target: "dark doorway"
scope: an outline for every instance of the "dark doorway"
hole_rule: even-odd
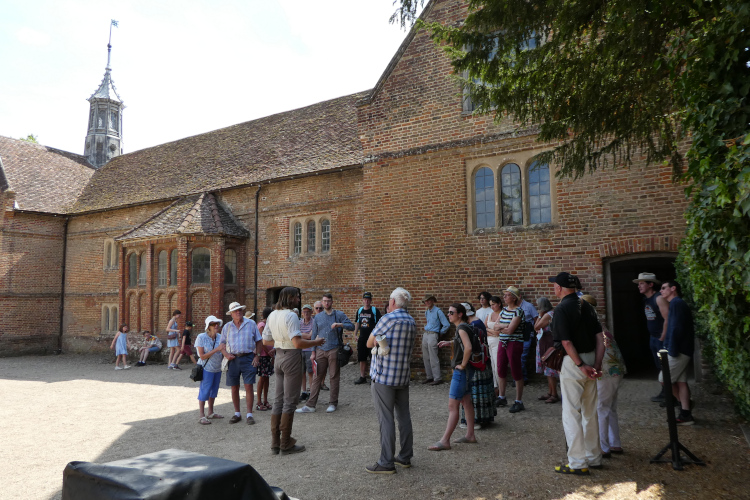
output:
[[[285,288],[285,285],[280,287],[267,288],[266,293],[266,307],[274,307],[278,301],[281,290]],[[297,288],[298,293],[301,299],[301,289]]]
[[[647,329],[642,297],[633,281],[642,272],[654,273],[660,281],[676,278],[673,264],[675,259],[674,254],[661,253],[635,257],[616,258],[605,262],[608,291],[608,311],[609,323],[624,359],[629,376],[642,377],[656,376],[658,372],[653,362],[649,347],[649,333]]]

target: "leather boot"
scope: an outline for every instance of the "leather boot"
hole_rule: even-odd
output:
[[[271,449],[273,454],[279,454],[280,448],[280,430],[281,414],[276,415],[272,414],[271,417],[271,438],[272,436]]]
[[[282,413],[280,423],[281,438],[280,441],[280,451],[282,455],[291,454],[305,451],[305,447],[302,445],[297,445],[295,439],[291,437],[294,415],[294,413]]]

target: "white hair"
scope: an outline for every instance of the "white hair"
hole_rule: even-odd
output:
[[[407,308],[412,298],[410,293],[405,289],[401,287],[398,287],[391,293],[390,298],[394,300],[397,308]]]

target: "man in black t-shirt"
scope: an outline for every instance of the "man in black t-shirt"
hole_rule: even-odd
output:
[[[360,367],[360,377],[354,382],[355,386],[366,382],[367,366],[367,361],[371,351],[367,347],[367,341],[375,326],[382,316],[379,310],[372,305],[372,294],[366,291],[363,295],[363,306],[357,312],[355,320],[355,329],[354,334],[355,338],[359,333],[357,348],[357,355]]]
[[[557,276],[548,278],[554,285],[554,293],[561,300],[554,311],[551,327],[555,345],[562,345],[566,352],[560,373],[560,381],[563,403],[562,420],[568,446],[568,465],[555,467],[556,472],[566,474],[589,475],[589,468],[601,468],[602,452],[599,443],[599,434],[597,414],[597,389],[596,380],[601,374],[601,366],[605,350],[601,325],[592,306],[578,297],[576,291],[580,283],[577,277],[561,271]]]

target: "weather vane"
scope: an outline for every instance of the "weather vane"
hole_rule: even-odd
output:
[[[107,69],[110,69],[110,65],[111,45],[111,41],[112,27],[118,27],[118,21],[117,21],[113,19],[111,21],[109,33],[108,50],[108,54]]]

